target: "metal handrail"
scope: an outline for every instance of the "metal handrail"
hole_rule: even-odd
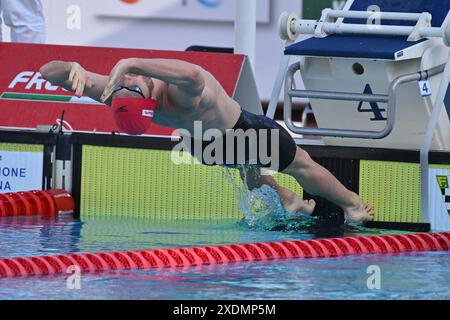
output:
[[[420,165],[421,187],[421,192],[422,200],[421,204],[422,218],[422,222],[426,223],[430,222],[429,205],[429,153],[436,128],[438,124],[440,114],[443,107],[445,98],[450,80],[450,54],[446,63],[438,93],[437,94],[430,119],[427,126],[423,142],[420,149]]]
[[[445,67],[445,64],[427,70],[400,76],[393,80],[389,87],[388,95],[365,94],[327,91],[295,90],[291,88],[294,80],[294,75],[300,68],[300,63],[294,63],[288,69],[285,80],[284,113],[284,120],[288,129],[294,133],[303,135],[318,136],[346,137],[351,138],[374,139],[381,139],[387,136],[392,132],[395,122],[396,111],[397,89],[399,85],[415,81],[419,81],[443,72]],[[388,104],[386,125],[384,129],[380,131],[358,130],[311,128],[298,127],[293,123],[292,116],[292,97],[305,97],[322,99],[371,102],[383,102]]]
[[[450,10],[440,27],[432,27],[431,24],[432,17],[430,13],[424,12],[420,14],[387,12],[340,10],[323,9],[320,20],[300,19],[293,13],[282,12],[279,21],[279,35],[284,40],[294,40],[301,34],[310,34],[319,37],[325,37],[331,34],[356,34],[408,36],[408,41],[417,41],[424,38],[434,37],[441,38],[447,46],[450,44]],[[372,19],[417,21],[416,26],[392,25],[386,25],[380,24],[374,29],[371,24],[364,24],[346,23],[342,22],[341,18],[355,18]],[[338,21],[332,22],[333,18],[339,18]]]
[[[341,92],[318,91],[308,90],[297,90],[291,89],[293,90],[289,90],[289,96],[292,97],[304,98],[329,99],[349,101],[379,102],[388,103],[388,96],[386,95],[364,94],[360,94]]]

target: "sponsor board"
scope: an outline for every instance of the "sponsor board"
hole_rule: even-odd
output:
[[[160,219],[168,220],[177,219],[220,221],[224,219],[242,219],[243,214],[240,208],[239,197],[235,197],[237,188],[243,187],[238,170],[227,171],[219,166],[206,166],[194,164],[177,165],[171,162],[171,150],[161,150],[83,145],[81,161],[82,174],[80,176],[80,214],[83,219],[91,217],[105,216],[128,217],[144,217],[156,221]],[[282,186],[296,192],[299,197],[303,198],[303,191],[294,178],[285,174],[277,173],[272,177]],[[191,157],[190,153],[186,153],[186,157]]]
[[[433,166],[430,169],[429,179],[430,193],[430,221],[433,229],[438,230],[450,230],[450,167],[446,166]]]
[[[38,190],[42,189],[43,173],[43,152],[17,151],[6,151],[0,150],[0,193],[3,193],[32,190]]]
[[[420,165],[416,163],[396,162],[372,160],[360,160],[359,185],[359,193],[363,200],[369,203],[375,207],[375,222],[388,222],[421,223],[423,220],[421,209],[420,174]],[[450,194],[450,165],[442,165],[430,164],[429,175],[429,217],[432,230],[450,230],[450,199],[447,194]]]
[[[437,183],[438,181],[439,188],[441,191],[443,202],[444,200],[445,208],[449,216],[450,216],[450,189],[449,185],[450,175],[436,175]]]
[[[34,129],[40,125],[48,126],[61,123],[66,131],[75,131],[104,133],[119,132],[109,107],[87,97],[76,98],[72,93],[50,83],[43,78],[39,72],[40,67],[52,60],[77,61],[88,70],[107,76],[118,60],[131,57],[181,59],[199,65],[207,70],[216,77],[230,96],[234,94],[244,59],[242,55],[211,54],[207,53],[146,50],[47,45],[8,43],[0,43],[0,60],[9,62],[4,63],[0,77],[0,127]],[[152,123],[146,134],[171,136],[174,129]]]

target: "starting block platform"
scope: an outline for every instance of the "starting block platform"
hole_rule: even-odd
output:
[[[285,16],[284,21],[289,18],[293,29],[283,35],[293,41],[299,34],[310,34],[314,36],[287,46],[284,53],[292,58],[301,57],[289,70],[290,77],[285,78],[291,85],[295,73],[300,72],[306,90],[299,90],[289,87],[284,98],[288,108],[291,100],[296,97],[309,98],[320,130],[296,129],[289,119],[285,119],[293,132],[321,136],[326,145],[334,145],[406,149],[420,149],[443,78],[443,73],[450,51],[446,43],[450,38],[449,17],[450,1],[381,1],[349,0],[342,11],[326,9],[318,21],[297,19],[293,16]],[[430,149],[450,151],[450,93],[444,96],[445,107],[441,109]],[[430,37],[420,36],[421,31]]]
[[[430,158],[429,151],[436,151],[450,158],[450,92],[449,88],[450,72],[450,0],[436,1],[348,0],[342,10],[325,9],[317,20],[301,19],[294,13],[283,13],[279,20],[279,35],[286,43],[268,110],[267,115],[273,117],[276,104],[284,83],[284,120],[287,127],[294,135],[321,136],[325,146],[334,147],[368,148],[398,154],[398,162],[402,162],[402,153],[417,152],[419,165],[412,171],[405,170],[404,175],[416,179],[421,210],[420,221],[436,225],[435,214],[442,218],[438,224],[447,227],[449,222],[446,207],[445,193],[440,192],[437,181],[446,181],[450,167],[435,163]],[[292,102],[297,98],[308,98],[319,128],[306,128],[294,123]],[[373,176],[369,171],[377,171],[378,164],[369,162],[365,177],[378,181],[378,176]],[[388,175],[383,177],[392,183],[402,179],[396,175]],[[383,163],[393,174],[401,169],[388,163]],[[377,203],[382,207],[389,195],[383,195]],[[296,83],[300,76],[305,89],[298,89]],[[395,193],[392,184],[383,189]],[[302,34],[301,40],[296,40]]]

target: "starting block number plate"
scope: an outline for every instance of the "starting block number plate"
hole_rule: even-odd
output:
[[[431,96],[431,88],[428,80],[422,80],[418,82],[419,84],[420,92],[423,98],[424,97]]]

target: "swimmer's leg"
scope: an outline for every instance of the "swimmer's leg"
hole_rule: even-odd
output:
[[[346,221],[351,222],[360,222],[373,220],[374,214],[373,208],[369,205],[362,202],[357,194],[344,187],[329,171],[312,160],[308,153],[298,147],[293,162],[282,172],[293,176],[302,187],[310,194],[320,196],[332,202],[341,207],[344,211]]]
[[[313,213],[316,203],[314,200],[304,200],[298,197],[296,193],[290,190],[279,185],[273,177],[269,175],[261,175],[259,167],[253,166],[249,166],[244,169],[240,169],[241,178],[242,180],[246,179],[247,185],[250,190],[260,187],[265,184],[271,187],[279,194],[281,202],[285,210],[291,213],[303,213],[309,215]]]

